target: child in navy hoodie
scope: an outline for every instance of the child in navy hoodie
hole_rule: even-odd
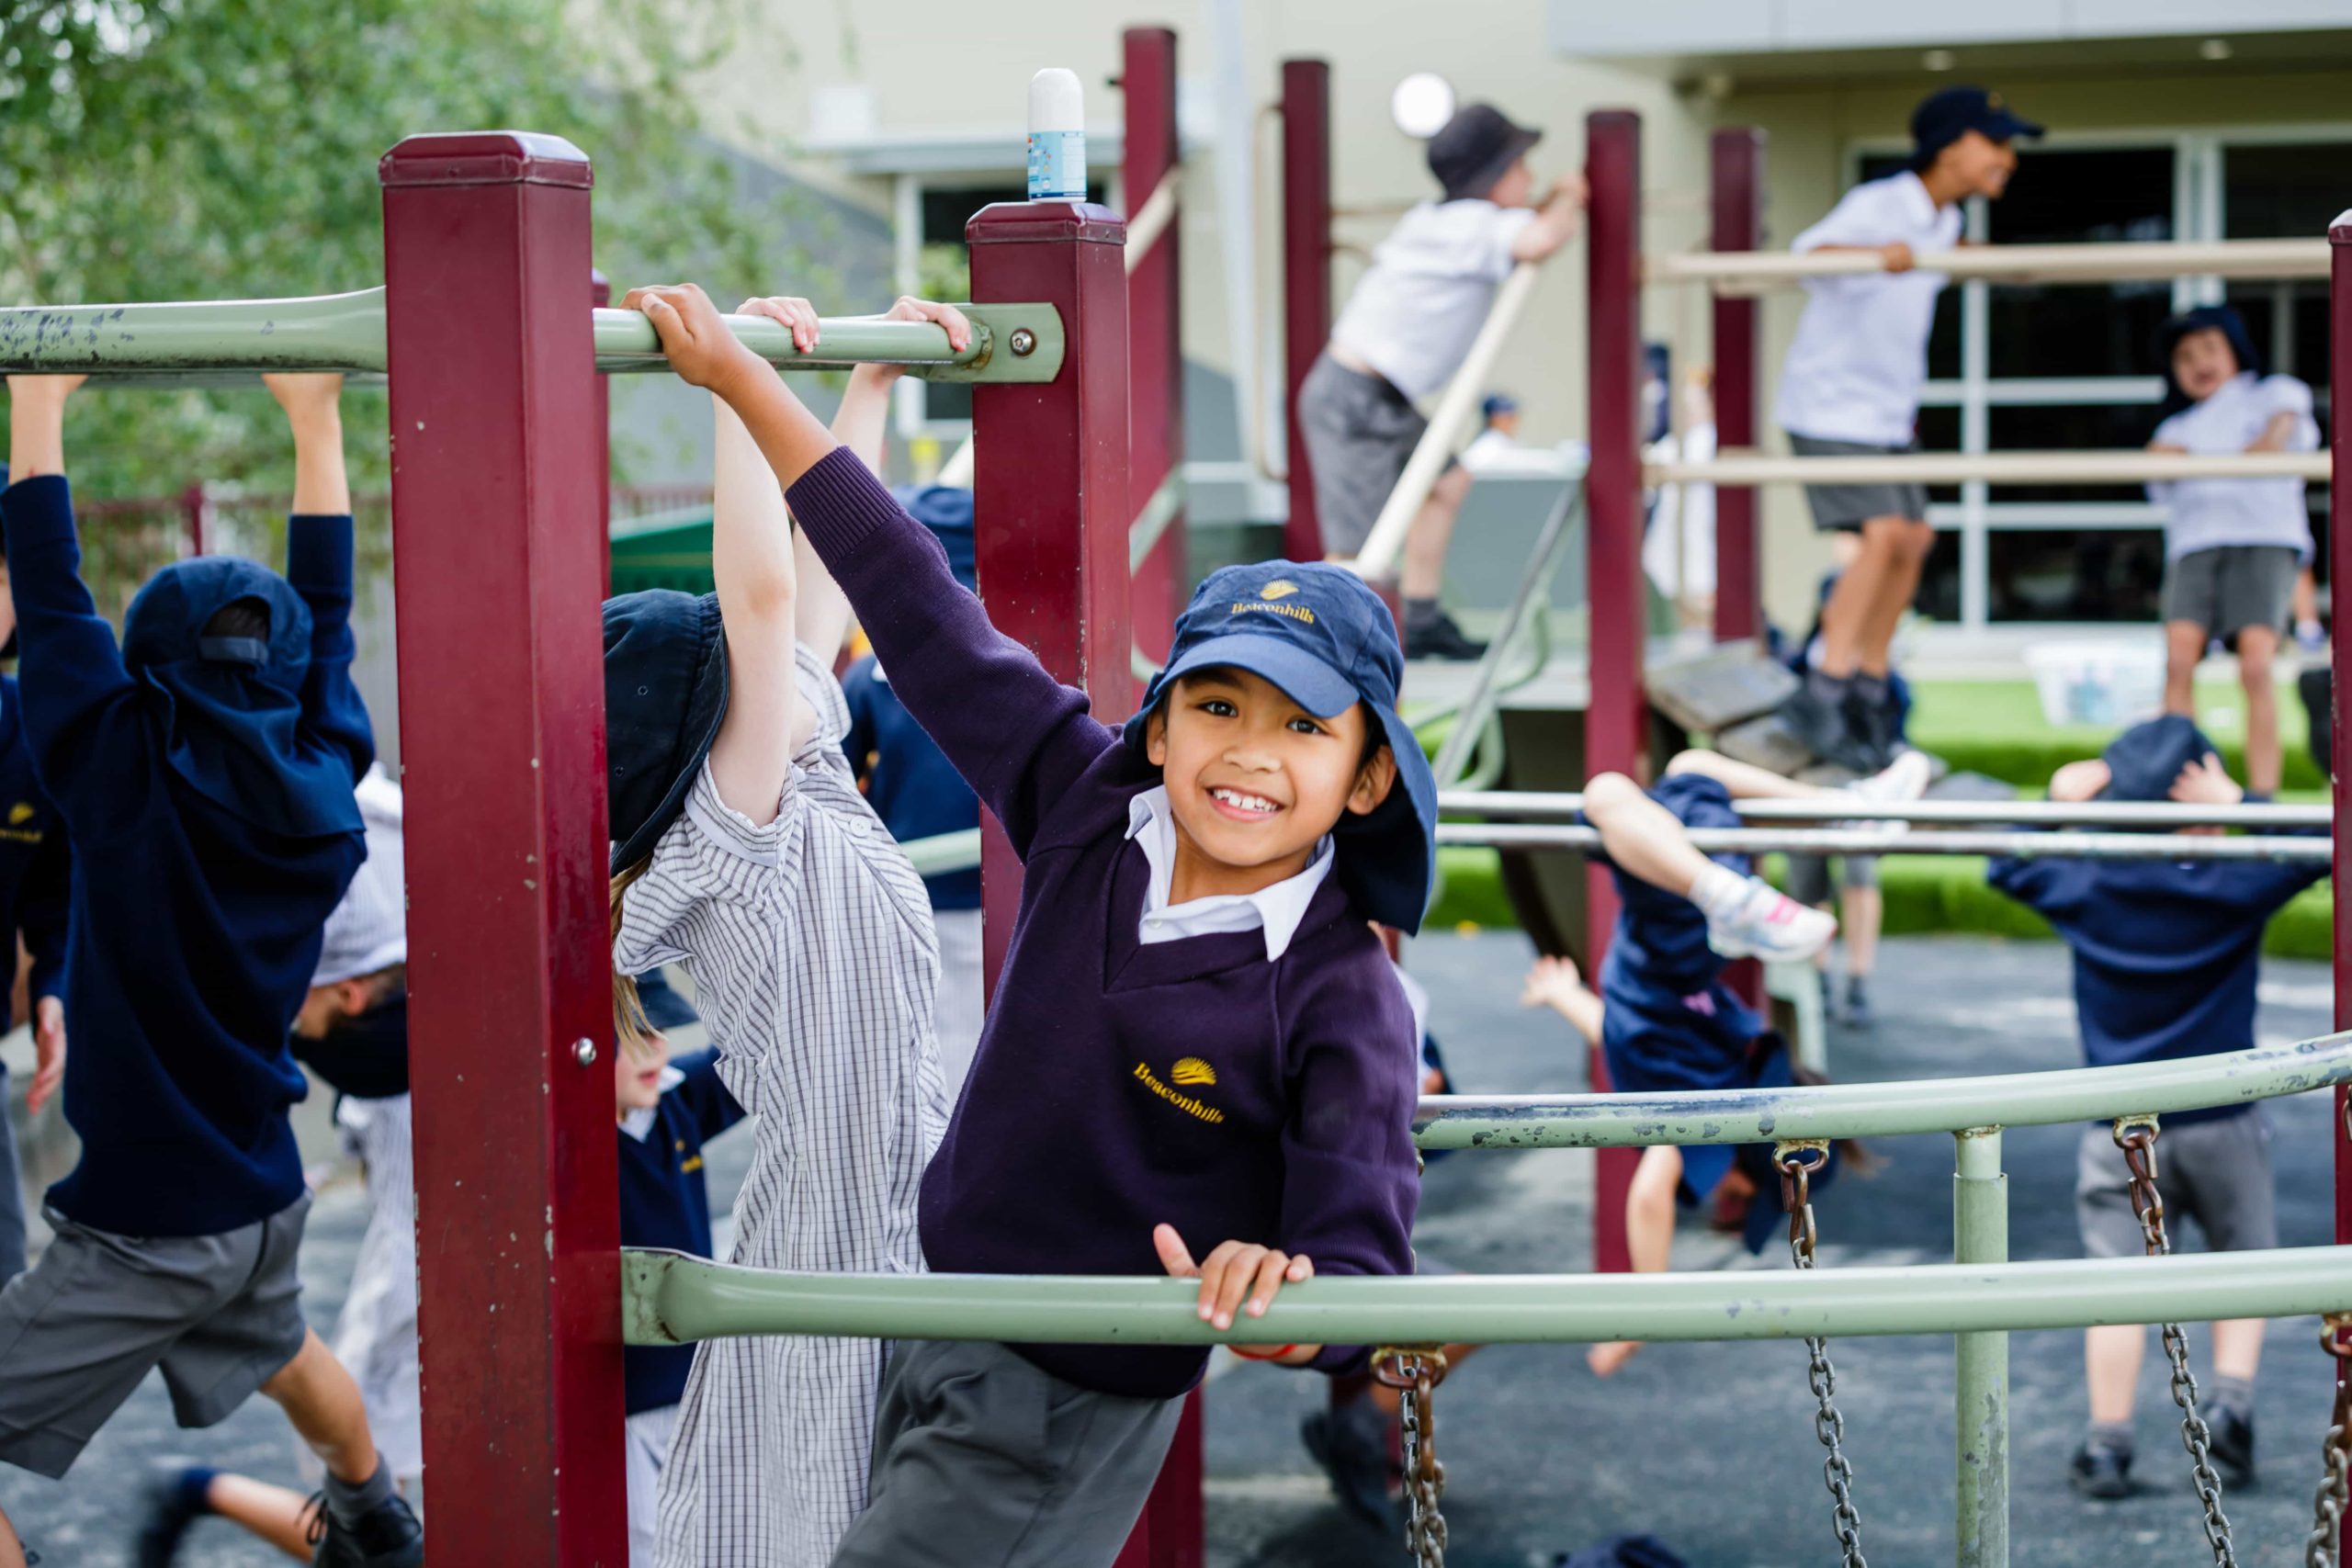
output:
[[[2075,995],[2085,1057],[2091,1066],[2150,1062],[2253,1048],[2260,947],[2268,919],[2297,894],[2329,874],[2325,864],[2231,861],[2100,860],[2038,857],[1992,861],[1987,882],[2046,917],[2073,949]],[[2267,1119],[2256,1102],[2165,1116],[2158,1186],[2169,1213],[2194,1215],[2211,1250],[2264,1249],[2278,1246]],[[2176,801],[2224,806],[2249,797],[2225,773],[2210,743],[2188,718],[2170,714],[2124,731],[2101,756],[2062,768],[2049,788],[2052,800]],[[2134,1324],[2086,1330],[2090,1429],[2072,1462],[2071,1482],[2084,1495],[2110,1500],[2132,1495],[2132,1412],[2146,1330]],[[2213,1324],[2215,1377],[2202,1406],[2212,1430],[2211,1454],[2226,1485],[2243,1487],[2254,1479],[2253,1389],[2266,1326],[2258,1317]],[[2076,1213],[2087,1256],[2140,1256],[2144,1246],[2110,1124],[2086,1127],[2078,1149]]]
[[[636,290],[678,373],[729,402],[765,454],[806,536],[850,597],[898,693],[1006,829],[1026,872],[1010,955],[954,1122],[922,1180],[920,1236],[930,1266],[953,1271],[1197,1276],[1200,1316],[1219,1330],[1263,1312],[1283,1285],[1321,1273],[1408,1274],[1418,1181],[1410,1132],[1419,1065],[1410,1011],[1370,922],[1417,929],[1433,870],[1434,782],[1394,705],[1401,662],[1393,620],[1365,585],[1337,567],[1276,562],[1214,573],[1180,619],[1170,660],[1124,728],[1107,728],[956,582],[937,542],[728,330],[699,288]],[[880,1395],[869,1508],[842,1539],[836,1566],[938,1561],[948,1541],[961,1561],[1074,1568],[1112,1562],[1137,1516],[1207,1353],[1203,1348],[920,1342],[897,1347]],[[1256,1358],[1337,1371],[1363,1364],[1361,1348],[1286,1344],[1241,1348]],[[950,308],[922,306],[957,342],[969,328]]]
[[[297,483],[286,577],[227,557],[179,562],[157,573],[130,605],[120,646],[85,588],[62,459],[62,405],[78,378],[11,378],[11,485],[0,497],[19,632],[24,717],[36,767],[58,803],[74,854],[65,994],[77,1043],[64,1083],[66,1116],[83,1142],[80,1164],[47,1195],[55,1238],[38,1265],[0,1292],[0,1460],[56,1478],[152,1369],[161,1368],[183,1427],[217,1424],[257,1391],[274,1398],[328,1468],[321,1563],[411,1564],[422,1561],[421,1533],[376,1451],[356,1385],[302,1319],[295,1255],[309,1201],[288,1110],[307,1089],[286,1043],[321,952],[322,930],[365,854],[354,784],[373,756],[369,718],[350,677],[353,544],[334,377],[270,377],[297,435]],[[0,1528],[0,1568],[22,1562],[18,1543]]]

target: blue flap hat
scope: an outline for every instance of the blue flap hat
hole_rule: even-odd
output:
[[[167,764],[184,784],[220,807],[265,831],[292,838],[327,837],[363,831],[350,756],[308,730],[300,693],[311,666],[311,617],[306,604],[283,577],[251,560],[221,556],[175,562],[162,569],[138,592],[126,615],[122,649],[125,666],[156,700]],[[217,612],[240,600],[256,600],[267,610],[267,638],[207,637],[202,629]]]
[[[606,600],[603,609],[610,869],[615,874],[649,856],[667,827],[674,820],[717,736],[728,700],[728,678],[720,610],[716,593],[695,596],[672,590],[648,590]]]
[[[1931,167],[1940,151],[1973,130],[1996,142],[2007,142],[2018,137],[2040,138],[2045,127],[2016,115],[1999,94],[1978,86],[1961,85],[1939,90],[1918,104],[1910,121],[1916,146],[1910,167],[1917,173]]]
[[[1221,667],[1248,671],[1278,686],[1310,714],[1331,718],[1361,701],[1376,715],[1397,762],[1396,786],[1369,814],[1344,813],[1334,829],[1337,876],[1360,913],[1369,919],[1409,932],[1417,931],[1429,901],[1435,864],[1436,788],[1433,774],[1415,736],[1396,711],[1403,663],[1394,619],[1378,596],[1351,571],[1329,564],[1274,561],[1220,569],[1204,581],[1177,622],[1169,664],[1150,680],[1139,712],[1125,725],[1124,739],[1139,756],[1146,753],[1148,718],[1177,679],[1197,671]]]
[[[939,538],[955,578],[967,589],[977,592],[976,565],[975,505],[972,491],[962,487],[933,484],[898,487],[892,492],[901,508]]]
[[[2121,802],[2160,802],[2169,799],[2171,788],[2185,766],[2218,750],[2186,716],[2168,714],[2130,728],[2110,742],[2101,755],[2110,773],[2109,782],[2098,797]]]
[[[2241,372],[2260,372],[2261,360],[2240,312],[2227,305],[2208,305],[2174,315],[2161,323],[2154,337],[2154,353],[2166,386],[2166,395],[2158,413],[2161,419],[2188,407],[2194,401],[2177,381],[2172,367],[2173,352],[2181,339],[2194,333],[2208,330],[2220,332],[2229,343]]]

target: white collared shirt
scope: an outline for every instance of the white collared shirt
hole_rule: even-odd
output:
[[[1331,341],[1353,354],[1411,400],[1426,397],[1444,387],[1459,367],[1492,308],[1497,289],[1516,266],[1510,245],[1537,215],[1531,208],[1505,208],[1481,197],[1419,204],[1408,211],[1373,254],[1372,265],[1359,280],[1331,333]]]
[[[1911,443],[1927,372],[1927,348],[1944,275],[1919,267],[1908,272],[1817,276],[1804,280],[1808,299],[1783,367],[1775,413],[1782,430],[1814,438],[1896,447]],[[1917,174],[1907,171],[1851,188],[1825,219],[1798,235],[1790,248],[1798,254],[1826,246],[1871,248],[1903,242],[1923,264],[1934,254],[1951,250],[1962,238],[1963,218],[1958,207],[1939,208]]]
[[[2302,561],[2311,559],[2313,543],[2303,479],[2283,477],[2267,479],[2211,479],[2147,483],[2150,499],[2170,508],[2165,537],[2168,559],[2221,547],[2267,546],[2295,548]],[[2245,452],[2278,414],[2293,415],[2298,423],[2286,449],[2312,452],[2321,444],[2309,386],[2293,377],[2242,371],[2206,398],[2164,420],[2154,434],[2154,442],[2179,446],[2192,454],[2233,454]]]
[[[1250,894],[1210,896],[1170,907],[1169,898],[1176,850],[1176,825],[1166,786],[1155,786],[1131,800],[1128,837],[1140,846],[1151,871],[1139,926],[1139,942],[1149,945],[1206,934],[1262,929],[1269,963],[1280,959],[1293,940],[1317,889],[1329,874],[1336,856],[1330,836],[1321,839],[1307,866],[1297,874]]]

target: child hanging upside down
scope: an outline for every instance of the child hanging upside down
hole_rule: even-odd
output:
[[[1908,751],[1888,769],[1840,793],[1805,785],[1709,752],[1690,751],[1672,759],[1657,789],[1645,793],[1623,774],[1602,774],[1586,784],[1584,818],[1602,834],[1601,858],[1611,869],[1623,908],[1602,963],[1599,993],[1585,987],[1572,961],[1540,958],[1526,983],[1523,1005],[1552,1007],[1603,1051],[1612,1089],[1637,1092],[1784,1086],[1795,1080],[1784,1044],[1722,979],[1728,961],[1750,955],[1775,962],[1802,962],[1818,953],[1836,932],[1834,917],[1793,902],[1749,873],[1749,857],[1727,852],[1709,857],[1692,845],[1684,829],[1739,827],[1734,798],[1825,798],[1843,793],[1871,802],[1903,802],[1924,794],[1929,767],[1923,754]],[[1628,1240],[1635,1271],[1659,1271],[1668,1265],[1677,1206],[1707,1203],[1727,1180],[1740,1181],[1741,1149],[1711,1145],[1645,1150],[1627,1198]],[[1594,1346],[1588,1359],[1596,1374],[1610,1376],[1639,1348],[1633,1340]],[[1749,1209],[1748,1245],[1759,1247],[1773,1213],[1770,1205]]]
[[[922,1179],[922,1245],[931,1266],[959,1272],[1197,1276],[1199,1316],[1220,1331],[1263,1313],[1282,1288],[1317,1273],[1409,1274],[1418,1051],[1408,1004],[1368,920],[1416,929],[1434,870],[1435,789],[1425,760],[1394,708],[1401,662],[1392,619],[1366,585],[1339,567],[1281,561],[1211,575],[1179,621],[1170,660],[1123,730],[1101,723],[954,580],[938,543],[728,330],[699,288],[635,290],[677,372],[730,404],[786,485],[795,517],[848,593],[900,697],[1004,827],[1025,868],[1021,908],[989,1016],[947,1135]],[[1002,1568],[1096,1568],[1113,1562],[1139,1513],[1207,1355],[1194,1347],[907,1342],[891,1353],[873,1447],[873,1498],[833,1559],[839,1568],[983,1562]],[[1257,1359],[1335,1372],[1363,1365],[1363,1348],[1274,1343],[1239,1348]],[[924,307],[959,342],[967,327],[953,310]]]

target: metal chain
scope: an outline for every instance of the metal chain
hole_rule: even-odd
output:
[[[2338,1366],[2336,1394],[2330,1426],[2323,1440],[2323,1477],[2314,1500],[2314,1527],[2306,1545],[2305,1568],[2339,1568],[2339,1551],[2347,1500],[2352,1500],[2352,1368]],[[2352,1330],[2352,1314],[2330,1314],[2323,1319],[2321,1345],[2340,1362],[2352,1359],[2352,1347],[2343,1337]]]
[[[1807,1337],[1804,1341],[1809,1356],[1808,1384],[1817,1403],[1815,1431],[1827,1455],[1824,1465],[1825,1482],[1834,1501],[1833,1528],[1841,1548],[1841,1568],[1868,1568],[1860,1545],[1860,1519],[1852,1501],[1853,1467],[1843,1451],[1844,1421],[1835,1403],[1835,1371],[1827,1354],[1826,1338]],[[1789,1242],[1794,1266],[1803,1271],[1814,1269],[1816,1234],[1809,1200],[1811,1175],[1826,1164],[1830,1146],[1824,1139],[1781,1142],[1775,1145],[1774,1159],[1781,1175],[1783,1206],[1790,1218]]]
[[[1378,1382],[1402,1391],[1401,1417],[1407,1514],[1406,1547],[1420,1568],[1443,1568],[1449,1531],[1441,1508],[1446,1477],[1435,1453],[1433,1393],[1448,1368],[1442,1349],[1432,1347],[1382,1348],[1374,1354],[1373,1371]]]
[[[2202,1528],[2217,1568],[2236,1568],[2232,1527],[2222,1506],[2222,1483],[2210,1460],[2211,1432],[2198,1407],[2198,1385],[2189,1369],[2185,1334],[2178,1322],[2161,1325],[2162,1340],[2171,1366],[2170,1384],[2173,1400],[2182,1414],[2182,1438],[2192,1462],[2192,1480],[2203,1514]],[[2154,1115],[2117,1118],[2112,1134],[2125,1159],[2132,1204],[2142,1226],[2147,1256],[2161,1257],[2170,1254],[2164,1203],[2158,1190],[2154,1147],[2160,1129]]]

